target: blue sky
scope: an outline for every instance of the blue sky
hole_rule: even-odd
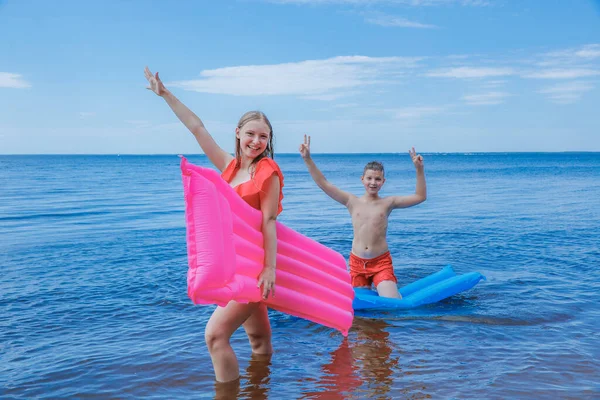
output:
[[[554,1],[436,0],[315,0],[129,1],[60,1],[0,0],[0,154],[76,153],[118,154],[200,153],[197,143],[171,112],[166,103],[145,88],[144,65],[159,73],[169,88],[203,119],[220,146],[233,151],[233,132],[239,117],[247,110],[260,109],[268,115],[275,128],[276,152],[296,152],[304,132],[312,135],[313,152],[406,152],[412,145],[422,152],[525,151],[600,151],[600,2],[591,0]]]

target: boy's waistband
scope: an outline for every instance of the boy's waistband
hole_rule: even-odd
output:
[[[363,262],[363,263],[374,262],[378,261],[385,258],[390,257],[390,252],[389,250],[384,253],[380,255],[373,258],[368,259],[362,258],[358,256],[351,252],[350,253],[350,259]]]

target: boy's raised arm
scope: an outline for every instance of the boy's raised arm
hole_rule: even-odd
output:
[[[410,155],[416,170],[417,176],[417,180],[415,194],[406,196],[393,196],[393,208],[405,208],[413,206],[423,202],[426,200],[427,196],[426,184],[424,172],[423,157],[417,154],[414,148],[408,153]]]
[[[345,206],[347,206],[351,196],[351,194],[340,189],[329,182],[318,168],[312,159],[310,153],[310,136],[304,135],[304,143],[301,144],[299,149],[300,153],[306,164],[312,178],[319,187],[331,198]]]

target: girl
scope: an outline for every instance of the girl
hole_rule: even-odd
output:
[[[282,210],[282,201],[283,174],[273,159],[273,134],[270,122],[262,112],[256,111],[248,112],[242,116],[235,130],[235,157],[220,148],[205,128],[201,120],[169,91],[165,87],[157,74],[153,75],[146,66],[145,75],[150,84],[148,88],[164,99],[183,124],[190,130],[211,162],[222,172],[222,176],[249,205],[263,212],[262,229],[265,253],[264,266],[258,278],[258,284],[261,288],[264,300],[275,295],[276,259],[276,217]],[[236,380],[239,376],[239,369],[236,356],[230,344],[230,337],[242,324],[247,334],[254,354],[272,354],[271,331],[266,305],[262,302],[243,304],[232,301],[225,307],[217,307],[205,327],[205,338],[212,361],[217,381],[226,382]]]

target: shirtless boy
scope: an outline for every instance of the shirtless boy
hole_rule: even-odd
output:
[[[350,213],[352,220],[354,234],[349,261],[350,272],[353,287],[363,287],[370,288],[373,284],[381,297],[402,298],[397,287],[397,280],[394,274],[392,260],[386,239],[389,216],[394,209],[411,207],[426,200],[426,185],[424,172],[423,157],[415,152],[414,146],[409,152],[416,169],[417,180],[415,193],[407,196],[396,196],[380,197],[379,193],[385,181],[383,164],[375,161],[369,163],[365,166],[361,180],[365,189],[365,193],[359,197],[338,188],[328,181],[311,158],[310,149],[310,136],[305,136],[299,150],[315,183],[329,196],[346,207]]]

